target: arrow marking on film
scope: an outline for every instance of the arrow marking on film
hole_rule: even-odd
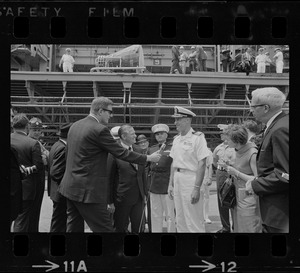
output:
[[[193,268],[204,268],[206,269],[202,270],[202,272],[206,272],[207,271],[215,268],[216,267],[215,265],[204,260],[201,260],[202,262],[206,264],[207,265],[191,265],[188,267]]]
[[[57,268],[59,268],[59,265],[47,260],[44,261],[50,264],[48,265],[32,265],[32,267],[37,268],[50,268],[46,270],[46,272],[51,271]]]

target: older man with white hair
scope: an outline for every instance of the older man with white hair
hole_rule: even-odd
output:
[[[200,194],[200,189],[204,178],[206,163],[206,157],[209,156],[209,152],[204,134],[199,132],[195,133],[191,125],[192,118],[196,116],[193,112],[182,107],[175,106],[175,111],[174,115],[176,128],[180,133],[174,139],[170,155],[173,159],[171,170],[168,193],[170,198],[174,198],[176,217],[177,232],[205,232],[204,218],[203,213],[203,199]]]
[[[250,109],[256,119],[266,125],[261,145],[258,150],[257,159],[257,168],[258,176],[254,179],[247,182],[246,189],[251,194],[253,192],[259,196],[260,209],[263,225],[263,232],[268,233],[284,233],[289,232],[289,115],[282,112],[282,107],[286,99],[285,95],[279,90],[273,87],[257,89],[252,92],[252,97]]]

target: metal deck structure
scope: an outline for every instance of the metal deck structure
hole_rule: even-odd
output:
[[[40,118],[47,127],[45,131],[45,140],[50,146],[58,138],[55,134],[62,123],[75,121],[88,115],[91,101],[98,96],[105,96],[111,98],[114,102],[114,114],[110,122],[111,127],[125,123],[131,123],[138,134],[145,134],[153,140],[151,133],[152,125],[159,122],[168,124],[171,130],[170,138],[177,133],[174,126],[174,120],[171,116],[176,104],[190,109],[198,115],[193,120],[193,128],[204,132],[208,143],[213,146],[220,141],[219,136],[220,132],[216,125],[220,123],[227,123],[240,122],[249,117],[249,106],[245,96],[251,96],[251,92],[257,88],[272,86],[279,88],[288,97],[284,110],[288,112],[289,86],[289,74],[258,74],[254,73],[247,76],[243,73],[201,72],[193,72],[189,75],[175,74],[154,74],[87,72],[66,73],[58,72],[35,72],[11,71],[11,104],[22,112],[26,113],[29,117],[35,116]],[[62,99],[65,90],[67,96]]]

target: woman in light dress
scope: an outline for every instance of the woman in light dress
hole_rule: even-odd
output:
[[[228,142],[229,147],[236,149],[236,158],[235,163],[231,166],[224,164],[222,165],[232,177],[233,175],[234,183],[236,190],[236,206],[232,209],[233,219],[233,232],[261,233],[261,220],[259,211],[258,196],[246,194],[245,185],[247,181],[257,176],[256,160],[257,150],[256,145],[252,142],[248,141],[248,133],[246,129],[243,125],[238,125],[234,124],[229,126],[224,130],[224,134]]]

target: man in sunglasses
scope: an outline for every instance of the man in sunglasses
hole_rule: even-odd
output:
[[[289,232],[289,116],[282,111],[282,107],[287,97],[279,90],[273,87],[257,89],[252,92],[252,98],[250,106],[250,110],[257,121],[266,124],[266,129],[264,130],[262,142],[258,150],[257,159],[257,169],[258,175],[255,179],[247,181],[246,188],[249,194],[257,194],[259,198],[260,209],[264,233],[285,233]]]
[[[144,164],[148,161],[157,162],[160,158],[160,154],[145,155],[128,150],[118,144],[111,134],[107,126],[110,119],[113,115],[113,102],[109,99],[105,97],[97,97],[92,102],[89,115],[73,124],[69,130],[67,141],[67,151],[66,170],[59,188],[59,192],[67,198],[67,232],[85,232],[81,224],[82,218],[93,232],[113,232],[111,216],[107,208],[109,191],[110,186],[107,175],[107,162],[108,152],[117,158],[131,163]]]

